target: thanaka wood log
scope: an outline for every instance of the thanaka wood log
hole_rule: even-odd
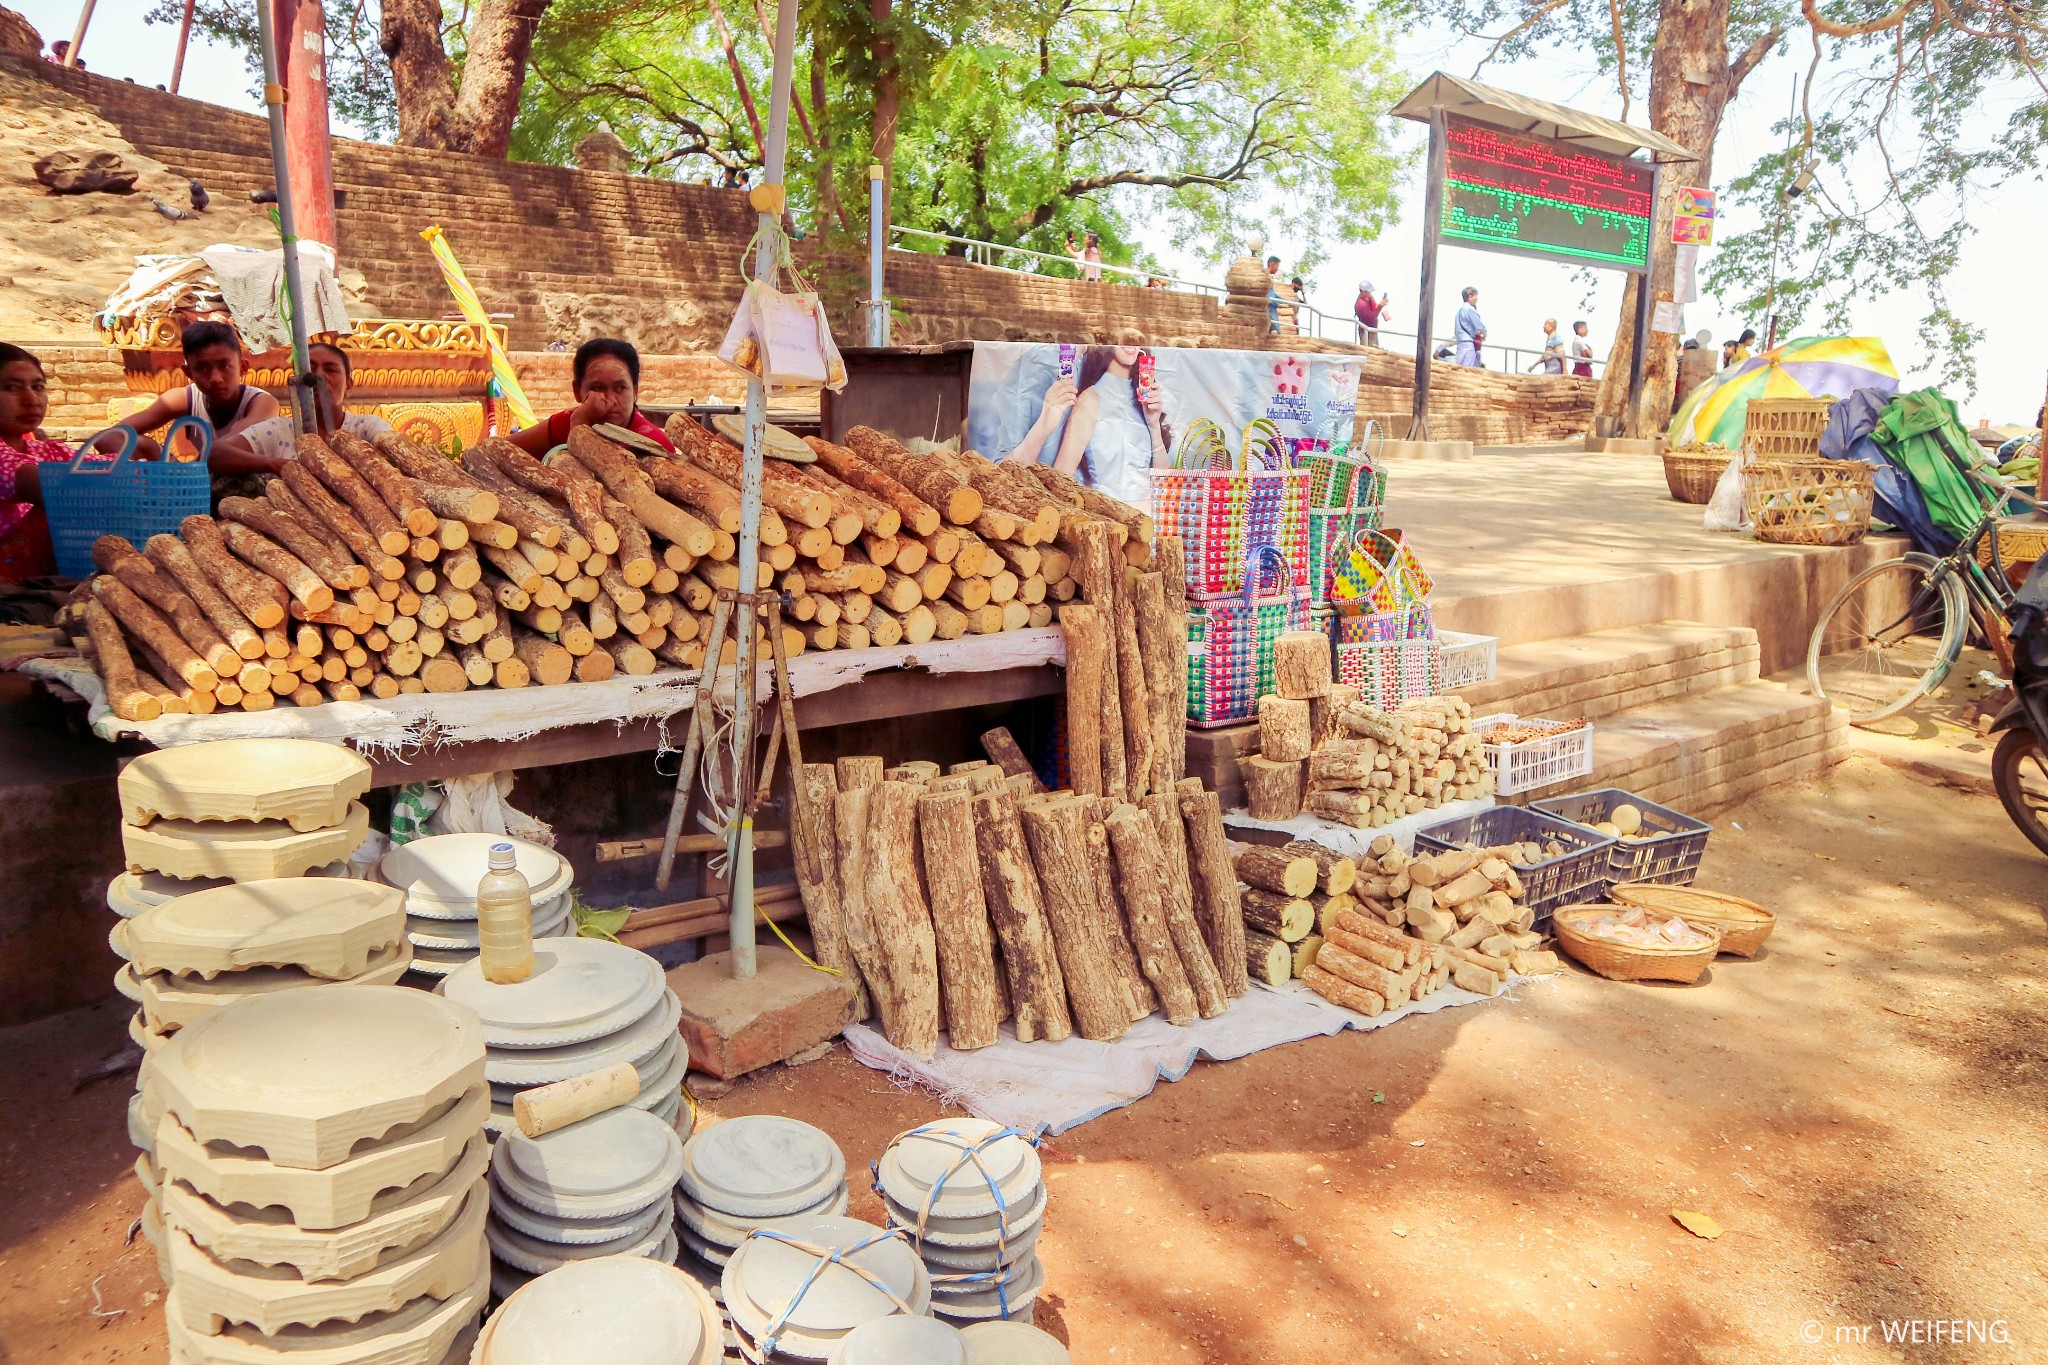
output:
[[[740,492],[709,471],[679,458],[647,457],[640,464],[660,496],[692,510],[725,532],[735,535],[742,527]],[[681,414],[671,421],[694,422]],[[788,540],[785,528],[780,541]],[[773,509],[764,509],[764,515]]]
[[[303,433],[296,440],[297,459],[283,466],[288,471],[294,463],[311,472],[330,494],[348,507],[385,553],[394,556],[404,554],[415,537],[407,526],[382,500],[371,486],[317,434]]]
[[[182,541],[168,533],[151,536],[144,548],[145,559],[168,575],[198,607],[218,635],[231,645],[239,657],[250,660],[263,655],[263,636],[220,588],[205,574]]]
[[[804,764],[797,778],[798,785],[791,803],[790,837],[795,874],[818,961],[838,973],[855,995],[856,1019],[865,1019],[870,1011],[867,986],[850,948],[843,902],[834,811],[838,798],[836,778],[831,764]]]
[[[1007,774],[1028,777],[1034,785],[1034,792],[1043,792],[1046,788],[1038,779],[1034,769],[1007,727],[996,727],[980,735],[980,745],[992,762]]]
[[[1167,877],[1166,860],[1150,816],[1134,804],[1117,804],[1104,821],[1114,851],[1118,886],[1126,914],[1132,948],[1170,1023],[1185,1024],[1197,1019],[1200,1009],[1175,944],[1164,899]]]
[[[162,615],[181,639],[219,675],[230,676],[241,666],[242,656],[213,626],[207,615],[170,575],[162,572],[121,536],[101,535],[92,548],[93,561]],[[148,679],[138,672],[138,679],[147,690]]]
[[[1221,799],[1214,793],[1201,790],[1198,783],[1193,791],[1180,784],[1170,793],[1178,808],[1187,846],[1195,916],[1212,960],[1220,976],[1226,997],[1234,998],[1245,993],[1248,983],[1241,965],[1245,960],[1243,912],[1239,885],[1231,860],[1221,814]]]
[[[422,502],[439,517],[462,523],[472,536],[477,536],[477,527],[505,525],[497,520],[500,503],[496,493],[481,487],[468,487],[417,481],[414,490]],[[490,533],[492,537],[503,534],[495,531]]]
[[[100,574],[91,579],[91,589],[98,604],[131,635],[148,646],[184,685],[197,690],[212,690],[221,680],[216,670],[181,637],[173,625],[115,576]],[[140,688],[132,676],[132,665],[130,675],[123,681],[130,698]]]
[[[411,481],[398,470],[370,443],[345,430],[337,430],[327,437],[329,448],[349,466],[402,526],[415,537],[433,535],[438,531],[439,517],[420,497]]]
[[[855,426],[848,431],[845,445],[863,460],[877,466],[936,509],[948,523],[963,526],[971,524],[984,508],[983,497],[950,462],[914,456],[899,442],[868,426]]]
[[[205,516],[186,517],[180,526],[180,535],[192,559],[229,600],[260,630],[281,625],[291,596],[281,582],[255,570],[230,553],[218,523]]]
[[[1260,739],[1260,756],[1271,762],[1299,764],[1308,758],[1313,747],[1310,711],[1308,701],[1268,695],[1259,698],[1258,707]]]
[[[301,516],[317,535],[323,527],[341,539],[351,554],[368,567],[374,579],[395,580],[403,576],[401,561],[396,557],[410,544],[409,536],[396,552],[320,480],[309,466],[294,460],[282,465],[279,477],[266,483],[266,497],[285,511]],[[401,527],[393,541],[404,535]]]
[[[572,427],[569,442],[573,456],[604,484],[605,488],[636,517],[648,531],[682,547],[689,554],[702,556],[711,553],[717,539],[711,526],[662,498],[655,490],[650,478],[638,468],[633,455],[585,427]]]
[[[1042,893],[1013,798],[1006,790],[977,793],[971,800],[985,900],[1002,947],[1017,1038],[1021,1041],[1058,1041],[1071,1035],[1072,1027],[1059,960],[1044,914]]]
[[[938,963],[931,912],[925,900],[918,868],[917,789],[906,784],[884,782],[867,789],[869,807],[864,869],[868,912],[874,925],[892,995],[895,1026],[889,1032],[890,1041],[916,1057],[934,1055],[941,1023]]]
[[[1353,932],[1333,923],[1324,929],[1323,936],[1326,943],[1343,948],[1347,951],[1390,972],[1403,972],[1409,965],[1402,950],[1377,939]]]
[[[619,549],[619,529],[604,513],[604,488],[573,455],[546,465],[510,441],[494,438],[485,440],[464,456],[466,461],[488,461],[504,475],[533,492],[550,497],[565,506],[576,527],[596,552],[610,555]]]
[[[838,787],[842,792],[882,784],[888,765],[885,758],[871,755],[850,755],[838,758],[834,765]]]
[[[1282,698],[1307,700],[1324,696],[1332,684],[1330,638],[1321,631],[1282,632],[1275,640],[1273,655],[1275,690]]]
[[[1311,966],[1299,977],[1305,985],[1333,1003],[1371,1017],[1383,1013],[1387,1006],[1385,998],[1373,991],[1356,985],[1319,966]]]
[[[1115,867],[1105,821],[1113,806],[1102,797],[1084,797],[1085,829],[1090,874],[1096,902],[1096,918],[1099,931],[1123,980],[1133,1022],[1152,1013],[1158,1006],[1158,997],[1139,962],[1133,947],[1129,925],[1117,887]]]
[[[1240,893],[1245,922],[1291,943],[1299,940],[1316,927],[1316,917],[1314,905],[1306,899],[1291,897],[1257,888],[1249,888]]]
[[[576,680],[583,682],[602,682],[614,676],[618,668],[613,655],[604,648],[594,646],[590,652],[578,658],[575,671]]]
[[[763,502],[785,517],[807,527],[828,527],[840,509],[833,498],[814,489],[780,460],[763,461]],[[720,437],[707,432],[704,439],[694,439],[679,444],[678,455],[735,487],[741,486],[743,452]],[[846,539],[858,534],[859,520],[856,514],[853,529]],[[582,458],[582,451],[575,447],[572,436],[572,451]]]
[[[922,860],[936,942],[949,1042],[957,1050],[971,1050],[995,1044],[1006,1011],[1000,991],[970,795],[966,790],[935,792],[925,787],[917,801]]]
[[[1253,819],[1269,821],[1286,821],[1294,818],[1302,810],[1304,762],[1276,762],[1257,755],[1246,755],[1239,760],[1240,772],[1245,785],[1248,813]]]
[[[1132,571],[1126,574],[1126,589],[1131,599],[1151,728],[1152,765],[1148,781],[1153,790],[1167,790],[1179,777],[1170,755],[1185,748],[1186,717],[1184,704],[1177,707],[1176,657],[1172,642],[1176,634],[1185,640],[1185,617],[1175,618],[1167,608],[1162,575]],[[1241,955],[1234,951],[1229,956],[1233,962]]]
[[[163,702],[139,681],[135,663],[115,618],[99,600],[88,600],[82,605],[81,614],[94,654],[94,661],[105,690],[108,704],[118,718],[128,721],[148,721],[158,719],[163,713]]]
[[[875,920],[869,911],[867,884],[867,840],[873,786],[842,787],[833,806],[842,917],[849,952],[858,967],[869,1000],[886,1036],[893,1036],[897,1003],[888,980],[887,962],[879,942]]]
[[[1075,566],[1083,603],[1101,614],[1103,642],[1102,680],[1098,695],[1100,740],[1102,759],[1102,794],[1114,802],[1125,802],[1131,793],[1120,683],[1118,677],[1120,662],[1115,645],[1114,600],[1120,578],[1109,526],[1093,522],[1077,531]]]
[[[369,568],[358,563],[344,551],[268,501],[230,496],[219,501],[217,514],[223,521],[239,523],[269,538],[309,567],[332,589],[345,591],[370,584]]]
[[[1387,970],[1364,958],[1350,952],[1340,944],[1326,941],[1318,954],[1317,966],[1360,987],[1377,993],[1390,1005],[1405,1004],[1410,995],[1409,984],[1401,974]]]
[[[1215,1017],[1228,1008],[1228,994],[1197,917],[1185,830],[1176,792],[1154,792],[1146,797],[1141,805],[1152,820],[1160,842],[1167,874],[1162,901],[1173,942],[1203,1018]]]
[[[1293,976],[1293,954],[1291,946],[1262,931],[1252,930],[1246,932],[1243,958],[1248,979],[1273,987],[1283,986]]]
[[[1133,1021],[1131,995],[1101,926],[1088,848],[1086,804],[1091,798],[1067,795],[1028,798],[1021,804],[1020,814],[1028,840],[1075,1031],[1085,1038],[1104,1042],[1122,1036]]]
[[[903,484],[847,447],[832,444],[814,436],[804,440],[817,456],[818,466],[845,484],[858,489],[893,508],[897,512],[901,525],[920,537],[930,535],[939,529],[941,518],[939,511]]]
[[[1155,789],[1154,761],[1156,752],[1153,705],[1138,637],[1134,596],[1131,586],[1120,578],[1113,578],[1116,587],[1111,618],[1116,656],[1116,671],[1125,742],[1127,783],[1131,798],[1136,799]]]
[[[1294,840],[1282,847],[1282,852],[1292,856],[1310,858],[1317,866],[1317,889],[1327,896],[1343,895],[1351,891],[1358,878],[1358,866],[1355,860],[1319,844],[1306,840]]]

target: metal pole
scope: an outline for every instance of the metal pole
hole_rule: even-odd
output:
[[[85,0],[62,65],[68,68],[77,68],[79,55],[97,0]]]
[[[1445,115],[1440,108],[1431,110],[1429,154],[1424,212],[1425,232],[1421,278],[1421,293],[1417,316],[1417,341],[1413,403],[1408,440],[1429,440],[1427,409],[1430,380],[1434,294],[1436,287],[1436,269],[1441,236],[1440,228],[1446,153]]]
[[[176,94],[180,87],[184,62],[191,30],[194,21],[196,0],[185,0],[183,13],[169,86],[169,93]]]
[[[770,122],[763,183],[751,197],[759,215],[760,244],[753,273],[756,279],[773,281],[779,268],[779,246],[797,10],[796,0],[779,0],[771,84]],[[750,595],[758,591],[759,527],[761,517],[767,390],[759,376],[748,380],[737,577],[742,592]],[[730,929],[733,977],[744,980],[755,976],[753,822],[744,791],[736,791],[733,822],[728,838],[733,852]],[[736,752],[751,753],[757,690],[755,643],[757,615],[751,608],[741,614],[736,637],[736,665],[739,687],[734,726]]]
[[[316,430],[318,397],[308,377],[309,364],[304,316],[305,295],[300,275],[297,232],[289,181],[287,140],[284,111],[287,95],[279,79],[279,63],[270,4],[260,2],[256,5],[264,80],[264,101],[268,118],[276,189],[284,276],[291,304],[289,317],[293,357],[294,423],[302,434]]]
[[[889,345],[890,321],[887,302],[884,296],[884,254],[890,227],[884,220],[884,169],[879,165],[871,164],[868,171],[870,183],[869,255],[870,279],[870,295],[866,305],[866,341],[869,346],[882,347]]]

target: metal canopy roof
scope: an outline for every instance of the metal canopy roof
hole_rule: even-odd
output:
[[[1655,161],[1692,161],[1698,159],[1682,145],[1654,131],[1546,101],[1515,94],[1443,72],[1434,73],[1392,109],[1393,115],[1427,123],[1432,110],[1439,107],[1468,119],[1613,155],[1628,156],[1646,149]]]

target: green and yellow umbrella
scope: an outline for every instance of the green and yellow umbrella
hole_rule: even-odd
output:
[[[466,320],[480,328],[485,336],[493,379],[511,414],[515,428],[531,427],[537,418],[524,394],[509,358],[499,344],[484,308],[439,226],[431,226],[421,232],[442,270],[446,282]]]
[[[1735,449],[1741,445],[1748,406],[1752,399],[1819,397],[1844,398],[1857,389],[1875,387],[1890,395],[1898,390],[1898,374],[1881,339],[1872,337],[1798,337],[1719,372],[1690,394],[1675,414],[1668,432],[1672,445],[1716,443]]]

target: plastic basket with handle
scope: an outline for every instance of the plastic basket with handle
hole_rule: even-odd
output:
[[[1307,513],[1308,538],[1307,585],[1313,602],[1320,606],[1329,600],[1334,573],[1339,563],[1352,551],[1360,534],[1379,530],[1382,512],[1379,496],[1384,487],[1384,475],[1374,474],[1370,480],[1351,484],[1352,490],[1362,500],[1352,505],[1333,508],[1312,505]]]
[[[1593,726],[1587,721],[1568,722],[1519,717],[1512,713],[1500,713],[1472,719],[1471,731],[1480,736],[1496,795],[1509,796],[1589,775],[1593,767]],[[1537,732],[1527,739],[1511,743],[1489,741],[1486,735],[1500,724]]]
[[[1311,510],[1350,510],[1360,507],[1379,508],[1383,503],[1386,480],[1383,463],[1375,457],[1385,442],[1376,422],[1368,421],[1362,438],[1356,442],[1322,433],[1295,441],[1295,464],[1309,472],[1309,506]]]
[[[1308,588],[1307,471],[1289,468],[1285,447],[1272,424],[1261,419],[1247,427],[1243,447],[1233,460],[1216,424],[1204,420],[1194,423],[1176,453],[1176,468],[1146,470],[1151,481],[1154,519],[1161,533],[1177,535],[1182,541],[1188,594],[1197,599],[1235,596],[1244,588],[1244,569],[1254,548],[1271,547],[1280,554],[1293,586]]]
[[[1332,606],[1341,613],[1385,613],[1402,611],[1426,601],[1435,585],[1399,530],[1360,530],[1348,555],[1337,559],[1332,572],[1330,594]]]
[[[1308,596],[1285,581],[1283,560],[1273,546],[1259,546],[1250,551],[1244,575],[1248,586],[1239,596],[1191,603],[1188,616],[1189,650],[1188,720],[1197,728],[1233,723],[1254,714],[1258,698],[1273,687],[1273,644],[1281,633],[1309,629]],[[1276,590],[1261,597],[1258,589],[1270,585]]]
[[[129,427],[114,427],[86,439],[69,465],[47,464],[41,470],[41,485],[58,571],[62,576],[82,579],[93,574],[92,545],[102,535],[117,534],[140,546],[152,535],[175,532],[185,517],[210,512],[212,427],[189,415],[172,421],[163,444],[167,451],[181,430],[188,430],[199,452],[196,461],[134,460],[139,434]],[[95,458],[92,444],[111,432],[122,435],[122,446],[113,459]]]
[[[1439,630],[1437,636],[1441,651],[1443,668],[1442,684],[1446,692],[1455,692],[1462,688],[1492,680],[1496,676],[1497,660],[1497,637]]]
[[[1360,699],[1377,709],[1389,712],[1411,697],[1436,695],[1443,690],[1441,657],[1428,606],[1419,604],[1404,612],[1353,616],[1335,616],[1336,681],[1360,689]]]
[[[1515,870],[1524,890],[1521,903],[1534,913],[1534,930],[1545,933],[1553,911],[1567,905],[1599,898],[1608,882],[1608,837],[1541,811],[1511,806],[1495,806],[1473,815],[1425,827],[1414,836],[1417,854],[1445,852],[1467,847],[1483,849],[1524,842],[1544,845],[1554,841],[1566,851]]]
[[[1609,856],[1609,882],[1614,884],[1645,883],[1664,885],[1689,885],[1694,881],[1709,840],[1711,825],[1618,788],[1608,788],[1532,802],[1530,807],[1589,828],[1612,819],[1614,809],[1625,804],[1634,806],[1641,816],[1642,824],[1635,838],[1617,837]]]

